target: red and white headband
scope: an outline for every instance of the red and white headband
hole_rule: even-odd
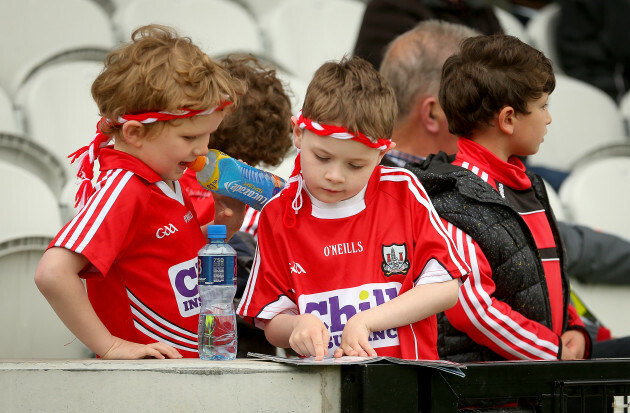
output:
[[[320,136],[328,136],[339,139],[351,139],[361,143],[371,148],[382,150],[388,149],[392,141],[385,139],[377,139],[376,142],[371,138],[359,131],[353,133],[344,127],[321,124],[304,117],[300,109],[297,120],[298,127],[306,129]]]
[[[118,126],[130,121],[137,121],[145,124],[176,119],[188,118],[194,116],[208,115],[221,110],[233,102],[225,100],[221,102],[218,106],[205,110],[197,110],[183,109],[179,110],[175,113],[163,111],[124,115],[119,117],[116,123],[106,118],[101,118],[97,125],[97,131],[89,144],[79,149],[68,156],[71,160],[71,164],[78,160],[77,175],[80,181],[80,185],[75,198],[75,206],[83,207],[89,198],[95,191],[92,181],[94,174],[94,163],[99,157],[101,148],[105,147],[111,141],[112,137],[102,132],[99,127],[100,123],[104,122],[111,126]]]

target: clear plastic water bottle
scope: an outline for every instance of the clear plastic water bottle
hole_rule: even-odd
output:
[[[199,268],[198,289],[201,303],[198,330],[198,350],[200,358],[206,360],[230,360],[235,359],[237,351],[237,335],[235,310],[233,301],[236,291],[236,252],[226,241],[226,225],[208,225],[208,243],[199,252]]]
[[[255,209],[260,210],[270,198],[277,194],[285,185],[285,180],[271,173],[248,165],[235,159],[220,151],[211,149],[206,156],[200,156],[194,161],[188,164],[189,168],[197,173],[197,180],[203,187],[211,191],[237,199]]]

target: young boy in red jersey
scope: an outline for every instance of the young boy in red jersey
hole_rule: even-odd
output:
[[[178,183],[190,161],[207,153],[210,134],[216,130],[227,110],[235,107],[235,101],[243,92],[241,83],[233,78],[188,39],[179,37],[167,27],[153,25],[140,28],[133,33],[131,42],[110,53],[105,62],[105,68],[92,85],[92,94],[102,115],[97,132],[91,143],[73,154],[79,165],[79,177],[83,179],[76,199],[83,206],[75,218],[62,229],[43,256],[35,274],[36,284],[67,327],[94,353],[105,359],[117,359],[197,357],[198,292],[197,287],[197,253],[205,241],[192,205]],[[238,229],[243,210],[220,207],[215,219]],[[101,174],[95,188],[91,182],[95,160],[100,164]],[[241,207],[223,199],[218,205]],[[86,279],[87,293],[81,281]]]
[[[590,339],[577,313],[569,301],[570,286],[564,269],[564,251],[543,182],[538,176],[526,170],[519,157],[537,153],[552,120],[547,107],[548,96],[556,87],[552,64],[543,54],[514,37],[498,35],[471,37],[462,42],[460,51],[445,62],[442,72],[439,100],[447,118],[450,132],[459,136],[457,156],[448,160],[444,153],[430,157],[418,168],[412,168],[428,191],[434,205],[473,271],[460,288],[458,303],[439,318],[440,337],[438,346],[440,357],[458,362],[512,359],[545,360],[587,358],[590,353]]]
[[[324,64],[316,73],[308,88],[303,108],[298,117],[291,117],[294,143],[300,150],[293,173],[286,188],[263,208],[259,224],[257,253],[249,280],[238,309],[238,313],[263,328],[269,341],[280,348],[290,347],[299,354],[320,360],[326,355],[372,356],[378,355],[412,359],[437,359],[437,334],[435,314],[455,304],[460,277],[468,273],[418,180],[405,169],[378,166],[380,160],[393,145],[390,139],[396,115],[396,103],[392,89],[369,63],[357,57]]]

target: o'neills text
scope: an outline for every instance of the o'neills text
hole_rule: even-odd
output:
[[[330,255],[334,256],[338,255],[351,254],[363,252],[363,247],[361,241],[359,241],[355,243],[356,242],[343,243],[335,244],[324,247],[324,256],[330,256]]]

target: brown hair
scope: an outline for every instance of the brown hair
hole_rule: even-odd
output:
[[[232,110],[236,105],[239,97],[244,91],[242,84],[230,76],[224,69],[205,54],[188,37],[179,37],[172,28],[159,25],[147,25],[139,28],[132,33],[130,42],[109,53],[105,61],[104,69],[92,85],[92,94],[102,117],[110,119],[115,122],[120,115],[157,111],[175,111],[179,109],[203,110],[216,106],[226,99],[234,102],[225,109]],[[104,133],[117,135],[121,127],[109,128],[106,122],[101,122],[99,126]],[[148,130],[163,127],[164,121],[144,125]]]
[[[512,106],[517,113],[528,114],[527,107],[528,103],[539,98],[545,93],[551,93],[555,87],[555,79],[551,62],[544,54],[514,37],[506,35],[491,35],[468,38],[462,42],[460,52],[448,58],[443,67],[439,96],[439,100],[447,118],[450,132],[459,136],[470,138],[475,131],[490,126],[493,118],[504,106]]]
[[[307,89],[303,109],[303,116],[319,123],[341,125],[353,132],[359,131],[375,139],[390,139],[392,134],[397,112],[397,106],[393,90],[387,82],[370,63],[358,57],[345,57],[339,62],[326,62],[315,72],[314,76]]]
[[[275,69],[264,66],[255,56],[233,54],[221,59],[220,63],[232,76],[245,82],[247,86],[247,93],[241,97],[238,108],[231,113],[227,114],[217,130],[211,135],[209,147],[220,150],[235,158],[240,159],[253,166],[262,163],[272,166],[278,165],[292,146],[290,121],[291,113],[291,102],[285,91],[282,82],[277,78]]]

